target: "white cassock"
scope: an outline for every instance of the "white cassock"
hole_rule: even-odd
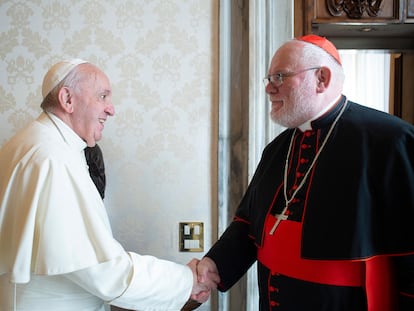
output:
[[[12,310],[27,311],[49,310],[58,311],[103,310],[106,303],[129,309],[151,311],[179,310],[190,296],[193,282],[192,272],[187,266],[149,256],[144,256],[126,251],[113,237],[105,208],[101,198],[89,175],[83,150],[87,145],[70,128],[54,115],[42,113],[39,118],[15,136],[0,149],[0,311]]]

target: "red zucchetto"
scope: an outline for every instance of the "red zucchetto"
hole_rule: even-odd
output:
[[[341,65],[342,65],[340,57],[338,51],[334,45],[334,44],[324,37],[318,36],[319,35],[309,34],[311,35],[307,35],[300,37],[296,38],[296,41],[297,40],[310,43],[316,45],[324,50],[329,54]]]

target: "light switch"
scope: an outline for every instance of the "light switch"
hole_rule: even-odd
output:
[[[184,235],[190,235],[190,226],[188,225],[184,225]]]
[[[180,222],[179,227],[180,243],[179,248],[181,252],[203,252],[204,249],[203,224],[202,222]]]
[[[195,225],[194,228],[194,233],[195,235],[199,235],[200,233],[200,226],[199,225]]]

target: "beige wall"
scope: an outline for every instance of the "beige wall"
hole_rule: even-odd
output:
[[[111,79],[116,115],[107,122],[104,137],[100,143],[105,156],[108,182],[106,204],[113,226],[114,234],[127,249],[185,263],[194,256],[199,257],[204,253],[179,253],[178,248],[178,222],[183,221],[203,221],[206,229],[205,250],[211,245],[212,211],[216,205],[216,149],[218,81],[218,0],[142,0],[118,1],[112,0],[92,1],[84,0],[58,1],[37,0],[29,1],[3,1],[0,5],[0,145],[40,112],[41,82],[46,71],[51,64],[63,58],[79,57],[91,61],[103,69]]]

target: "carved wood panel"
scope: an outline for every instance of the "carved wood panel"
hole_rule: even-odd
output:
[[[351,23],[360,22],[396,22],[401,21],[400,10],[400,0],[308,0],[309,3],[313,3],[313,10],[314,14],[312,19],[314,23],[339,22],[347,22]]]
[[[382,0],[362,0],[358,1],[350,0],[327,0],[326,2],[327,8],[329,12],[332,16],[341,16],[344,12],[348,18],[354,19],[358,19],[362,18],[364,14],[368,14],[368,16],[373,17],[378,17],[381,8]]]
[[[298,0],[294,0],[295,6],[295,36],[299,36],[304,34],[313,33],[330,38],[339,48],[346,49],[352,48],[367,49],[377,49],[397,51],[408,50],[414,50],[414,0]]]

